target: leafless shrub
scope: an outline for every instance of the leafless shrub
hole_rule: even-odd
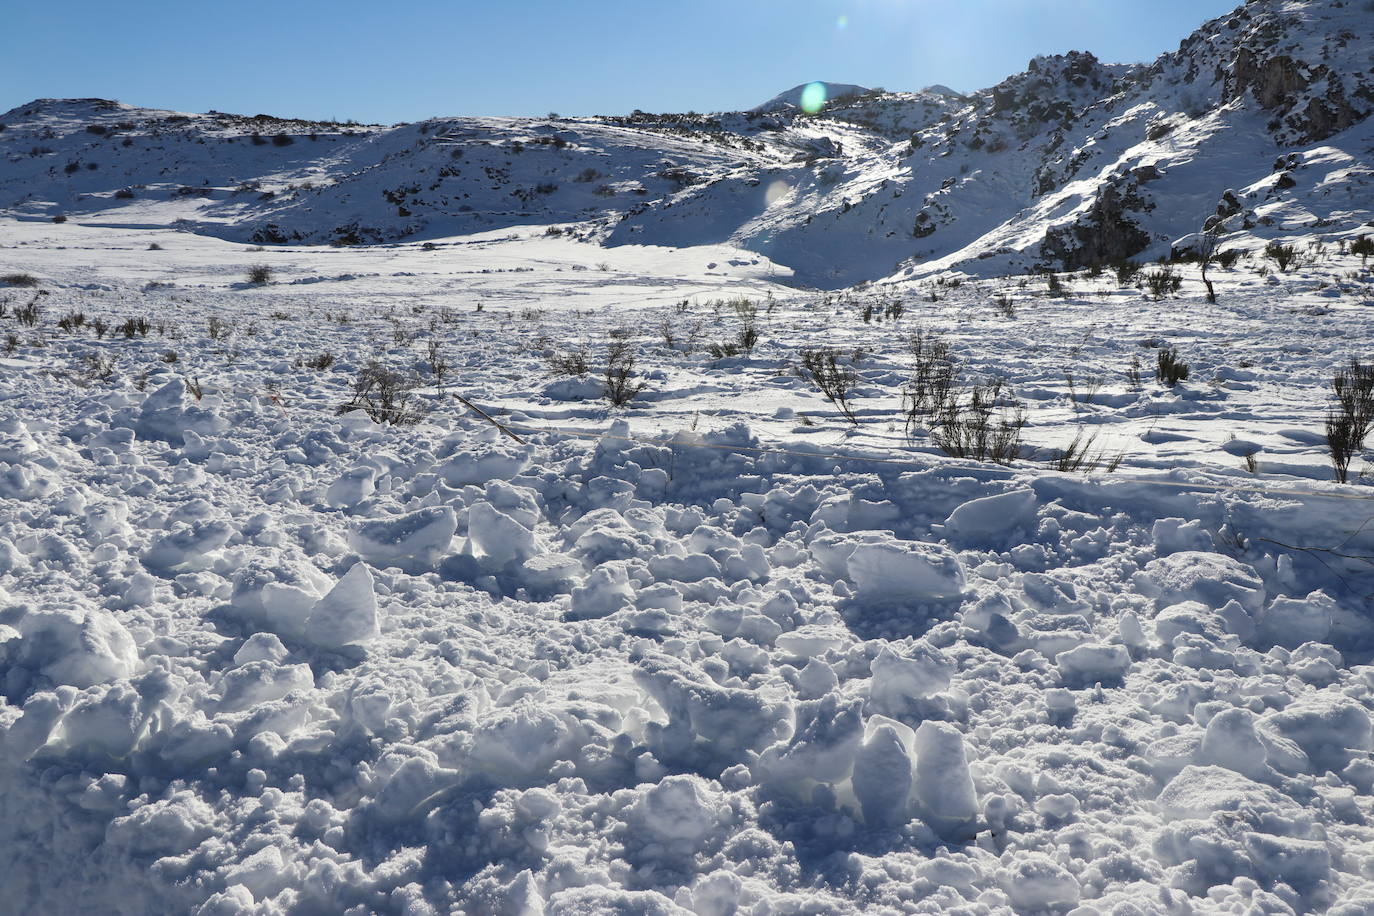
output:
[[[969,389],[967,400],[956,395],[941,412],[931,430],[932,442],[946,454],[954,457],[1006,464],[1012,463],[1019,455],[1022,431],[1027,421],[1024,409],[1002,403],[1002,380],[995,380],[983,385],[976,385]]]
[[[918,329],[910,339],[909,348],[913,358],[913,372],[903,391],[903,409],[907,439],[912,439],[918,429],[929,424],[948,405],[958,377],[958,371],[949,343],[933,332]]]
[[[1161,300],[1167,295],[1175,294],[1181,289],[1182,277],[1174,272],[1172,268],[1167,265],[1156,270],[1148,272],[1144,276],[1144,281],[1148,292],[1155,301]]]
[[[248,274],[248,281],[250,284],[261,285],[271,282],[272,272],[271,266],[260,264],[249,267]]]
[[[38,297],[36,296],[24,305],[15,309],[14,314],[15,319],[22,325],[29,327],[34,327],[40,322],[43,309],[38,303]]]
[[[1301,257],[1296,247],[1290,243],[1286,245],[1278,242],[1271,242],[1265,247],[1264,256],[1274,261],[1280,272],[1286,272],[1294,266],[1301,266]]]
[[[647,383],[634,377],[635,355],[632,346],[626,339],[613,337],[608,347],[604,377],[605,381],[605,396],[613,406],[620,407],[625,406],[647,387]]]
[[[1105,449],[1100,449],[1094,455],[1093,448],[1101,430],[1096,430],[1085,436],[1085,430],[1080,426],[1071,443],[1062,450],[1059,455],[1052,463],[1055,470],[1067,473],[1077,472],[1090,473],[1105,465],[1106,473],[1112,473],[1117,469],[1124,458],[1124,451],[1109,459]]]
[[[849,398],[858,383],[858,376],[852,365],[857,359],[849,359],[843,362],[841,353],[831,347],[801,350],[798,374],[809,381],[854,425],[858,425],[858,421],[849,404]]]
[[[411,425],[419,421],[422,412],[411,404],[411,398],[415,383],[413,379],[385,367],[374,361],[370,361],[360,369],[354,380],[350,399],[336,410],[339,415],[360,408],[374,422],[395,425]]]
[[[81,312],[71,312],[59,319],[58,326],[61,330],[71,333],[86,325],[86,316]]]
[[[444,378],[451,366],[445,357],[437,341],[431,339],[427,344],[426,355],[426,361],[431,374],[435,380],[438,387],[443,390]]]
[[[207,321],[207,334],[210,340],[217,341],[228,337],[232,326],[218,315],[210,315]]]
[[[549,356],[547,360],[551,370],[557,375],[574,376],[585,376],[589,371],[589,355],[587,349],[578,349],[567,351],[556,351]]]
[[[142,337],[146,337],[151,329],[151,326],[147,318],[143,316],[137,316],[126,319],[118,329],[124,336],[125,338],[132,339],[136,334]]]
[[[0,275],[0,284],[13,287],[28,288],[37,287],[39,283],[38,279],[31,274],[23,273],[10,273],[12,274]]]

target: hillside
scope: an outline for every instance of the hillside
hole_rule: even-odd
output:
[[[988,275],[1039,267],[1074,268],[1126,258],[1157,258],[1215,214],[1224,215],[1224,245],[1247,249],[1297,234],[1346,239],[1374,219],[1369,111],[1374,110],[1374,13],[1367,5],[1329,0],[1257,0],[1207,24],[1151,65],[1107,65],[1086,52],[1039,58],[997,86],[963,97],[939,87],[915,93],[878,92],[836,84],[840,98],[817,117],[802,114],[789,100],[800,87],[751,112],[564,119],[443,119],[386,127],[135,109],[104,100],[41,100],[0,115],[0,213],[123,226],[175,226],[228,239],[261,243],[360,244],[441,237],[510,226],[560,224],[609,246],[735,244],[794,269],[799,282],[828,288],[893,276],[918,277],[949,270]]]

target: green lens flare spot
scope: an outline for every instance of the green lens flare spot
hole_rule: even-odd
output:
[[[827,100],[827,89],[825,84],[821,82],[813,82],[806,85],[801,93],[800,104],[803,111],[809,114],[819,113],[824,107]]]

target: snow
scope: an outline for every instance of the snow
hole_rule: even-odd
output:
[[[1053,56],[986,93],[867,93],[809,119],[786,110],[693,119],[454,119],[384,128],[154,112],[87,100],[39,102],[0,117],[0,270],[38,278],[39,323],[13,316],[37,291],[1,287],[0,489],[0,911],[240,913],[701,913],[1234,914],[1374,911],[1374,538],[1364,452],[1344,485],[1333,481],[1323,433],[1331,373],[1369,341],[1372,274],[1338,244],[1368,229],[1368,121],[1302,140],[1317,84],[1272,110],[1225,87],[1240,48],[1341,65],[1368,51],[1362,6],[1260,1],[1210,24],[1152,70]],[[1047,230],[1083,216],[1108,179],[1148,163],[1139,218],[1160,255],[1222,200],[1240,203],[1224,244],[1253,254],[1210,272],[1218,300],[1207,302],[1192,264],[1176,297],[1157,299],[1113,273],[1060,273],[1062,296],[1031,272]],[[964,381],[1003,377],[1005,400],[1027,410],[1021,453],[1007,466],[954,457],[900,411],[917,328],[946,340]],[[856,348],[855,426],[794,371],[802,349]],[[409,378],[410,425],[344,407],[371,361]],[[630,345],[645,391],[618,409],[605,401],[605,356],[616,339]],[[1284,273],[1257,253],[1268,241],[1325,242],[1327,254]],[[1172,389],[1150,373],[1159,346],[1175,346],[1193,375]],[[1065,448],[1096,431],[1094,468],[1062,469]],[[752,314],[761,338],[750,352],[716,358]],[[586,350],[585,375],[550,369],[554,357]],[[320,246],[356,218],[362,245]],[[253,144],[251,131],[292,131],[292,145]],[[289,241],[247,250],[270,220]],[[913,241],[915,213],[929,209],[938,231]],[[561,186],[523,201],[510,193],[538,180]],[[245,283],[253,263],[270,264],[272,283]],[[1347,66],[1353,112],[1364,70]],[[1144,139],[1161,116],[1173,133]]]

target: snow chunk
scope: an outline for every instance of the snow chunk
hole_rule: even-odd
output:
[[[326,649],[338,649],[348,645],[364,643],[378,635],[377,606],[372,575],[366,563],[355,564],[313,608],[305,624],[305,638],[314,645]]]
[[[325,500],[328,505],[337,508],[352,508],[375,492],[375,469],[364,465],[360,465],[347,470],[333,483],[326,489]]]
[[[475,556],[488,568],[499,569],[527,560],[540,550],[534,532],[509,515],[500,511],[484,500],[470,506],[468,513],[468,552]]]
[[[891,540],[874,543],[858,544],[849,557],[847,566],[849,578],[855,583],[859,600],[893,601],[954,598],[961,594],[965,585],[965,573],[956,555],[940,545]]]
[[[567,617],[572,620],[585,620],[605,617],[631,604],[634,598],[634,591],[630,584],[627,572],[622,565],[605,565],[597,568],[589,575],[583,585],[573,589],[571,595],[571,607]]]
[[[870,703],[875,711],[895,716],[904,715],[913,699],[928,697],[947,689],[955,672],[955,666],[945,653],[924,640],[915,643],[909,656],[899,655],[886,645],[870,663],[871,680],[869,692]]]
[[[1055,660],[1065,682],[1081,684],[1096,682],[1119,682],[1130,668],[1131,660],[1125,647],[1118,645],[1081,645],[1055,655]]]
[[[721,793],[699,776],[679,775],[666,778],[640,796],[630,810],[630,820],[638,831],[660,842],[670,844],[676,848],[695,852],[722,831],[722,827],[732,819],[731,809]]]
[[[197,405],[187,406],[186,399],[187,390],[185,381],[179,376],[175,376],[144,399],[135,427],[138,436],[145,439],[161,440],[178,447],[184,443],[183,431],[190,430],[201,436],[216,435],[228,429],[229,422],[210,409]]]
[[[873,826],[897,827],[905,823],[908,802],[914,780],[912,761],[905,743],[895,728],[889,724],[880,724],[870,735],[856,754],[851,782],[866,824]]]
[[[509,480],[518,476],[529,465],[530,457],[526,450],[501,441],[489,443],[479,449],[458,451],[433,470],[450,486],[482,485],[492,480]]]
[[[1295,648],[1306,642],[1324,643],[1330,638],[1336,603],[1322,591],[1316,591],[1301,599],[1282,596],[1275,598],[1260,616],[1258,623],[1258,635],[1263,641],[1291,648]]]
[[[974,499],[959,506],[950,515],[945,523],[947,530],[963,544],[987,543],[991,540],[1002,540],[996,536],[1003,535],[1016,528],[1031,524],[1035,518],[1037,499],[1035,492],[1029,489],[1019,489],[996,495]]]
[[[1158,804],[1164,816],[1172,820],[1207,819],[1217,812],[1248,810],[1257,818],[1265,810],[1296,809],[1294,803],[1273,790],[1231,770],[1216,766],[1199,766],[1191,765],[1186,767],[1165,786],[1158,798]]]
[[[1220,608],[1231,600],[1236,600],[1252,615],[1258,614],[1264,602],[1265,587],[1254,569],[1233,559],[1218,554],[1199,551],[1184,551],[1151,561],[1142,572],[1143,581],[1138,583],[1146,592],[1155,596],[1159,608],[1190,601],[1197,601],[1211,608]]]
[[[370,563],[382,568],[396,566],[409,572],[432,568],[447,551],[457,527],[457,516],[452,508],[445,506],[425,508],[396,517],[361,523],[349,534],[350,547]]]
[[[1074,876],[1045,855],[1038,853],[1031,853],[1017,858],[1010,866],[999,869],[997,873],[998,881],[1018,911],[1033,911],[1076,904],[1080,897],[1080,887]]]
[[[33,609],[20,605],[0,610],[0,669],[6,670],[5,693],[15,699],[15,686],[28,679],[22,674],[39,675],[49,682],[82,688],[131,676],[138,665],[137,646],[127,629],[107,610],[94,608]]]
[[[943,836],[953,838],[971,834],[971,825],[977,815],[976,793],[966,755],[962,733],[950,723],[927,720],[916,730],[915,741],[916,747],[915,792],[925,817],[930,826]]]
[[[1244,708],[1231,708],[1218,713],[1208,723],[1202,740],[1199,758],[1202,762],[1227,768],[1251,778],[1262,778],[1269,773],[1266,763],[1267,751],[1256,732],[1256,718],[1253,712]]]

